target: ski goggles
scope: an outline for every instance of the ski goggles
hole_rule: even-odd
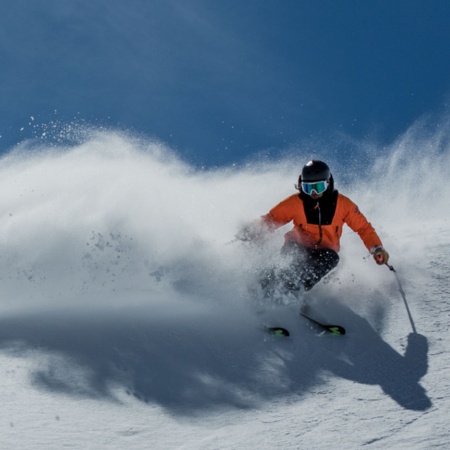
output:
[[[323,193],[327,190],[329,182],[325,180],[324,181],[310,182],[303,182],[301,183],[301,187],[304,193],[310,195],[314,192],[318,195],[319,195]]]

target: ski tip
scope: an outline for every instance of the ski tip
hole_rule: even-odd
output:
[[[327,327],[327,331],[333,335],[344,335],[346,334],[346,330],[342,326],[336,325],[328,325]]]
[[[290,334],[288,330],[284,328],[280,327],[265,327],[266,332],[274,336],[283,336],[287,337],[291,335]]]

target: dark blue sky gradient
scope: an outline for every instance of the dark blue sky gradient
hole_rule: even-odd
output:
[[[446,0],[343,1],[327,0],[128,0],[74,0],[70,2],[18,0],[3,6],[0,21],[0,152],[5,152],[26,138],[41,137],[43,129],[57,128],[71,122],[118,128],[157,138],[167,143],[193,164],[210,166],[237,163],[266,150],[277,152],[309,142],[333,142],[341,136],[352,139],[371,139],[387,144],[424,115],[446,115],[450,85],[450,2]]]

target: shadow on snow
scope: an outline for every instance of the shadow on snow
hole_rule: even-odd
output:
[[[265,334],[254,316],[232,317],[211,311],[203,317],[158,317],[149,310],[121,311],[59,312],[22,315],[3,319],[0,323],[0,350],[25,357],[31,352],[46,355],[45,364],[39,364],[32,375],[33,383],[38,387],[68,395],[104,398],[116,400],[115,392],[118,387],[144,402],[159,404],[174,414],[201,414],[216,408],[252,408],[281,396],[306,395],[314,386],[327,384],[327,373],[362,384],[379,385],[383,392],[405,409],[425,410],[431,406],[431,402],[419,381],[427,372],[428,343],[426,337],[416,334],[409,334],[405,354],[401,355],[380,337],[366,320],[340,304],[335,304],[334,309],[347,327],[348,334],[342,337],[318,336],[312,332],[307,321],[291,313],[287,325],[293,332],[290,338],[273,338]]]

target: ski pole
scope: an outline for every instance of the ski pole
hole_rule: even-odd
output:
[[[407,312],[412,328],[414,333],[417,334],[416,328],[413,319],[407,302],[405,293],[402,287],[400,280],[396,271],[393,266],[386,263],[386,265],[394,274],[396,278],[399,288],[399,290],[403,299]]]

